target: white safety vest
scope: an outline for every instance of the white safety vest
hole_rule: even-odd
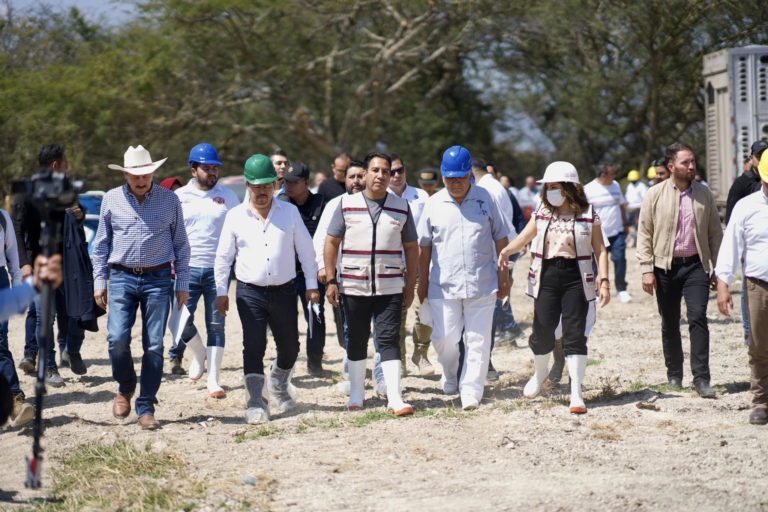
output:
[[[593,212],[591,204],[587,209],[575,218],[573,235],[576,254],[585,296],[588,301],[595,301],[595,278],[592,265],[592,242]],[[536,211],[535,215],[537,231],[531,250],[533,258],[532,265],[529,270],[527,294],[535,299],[538,298],[541,279],[541,273],[545,239],[552,217],[551,213],[542,203]]]
[[[341,271],[339,275],[340,293],[359,296],[388,295],[402,293],[404,286],[404,272],[402,232],[408,217],[408,204],[406,200],[388,192],[378,219],[372,219],[363,192],[357,194],[344,196],[340,201],[346,229],[342,245]]]

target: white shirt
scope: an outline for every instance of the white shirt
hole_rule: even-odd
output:
[[[318,187],[314,187],[310,188],[310,192],[314,193],[312,194],[317,194],[319,189],[319,185]]]
[[[610,185],[606,186],[602,185],[594,179],[593,181],[584,186],[584,191],[589,202],[593,205],[601,220],[601,228],[607,237],[612,237],[617,235],[623,231],[624,220],[622,217],[620,205],[626,204],[626,201],[617,182],[613,181]]]
[[[325,269],[324,257],[323,253],[328,229],[334,214],[342,197],[348,194],[343,194],[331,200],[327,203],[322,213],[313,238],[313,244],[316,257],[316,262],[319,270]],[[339,248],[339,256],[337,259],[337,274],[340,274],[341,250],[341,245]]]
[[[199,190],[195,185],[196,180],[193,178],[187,185],[180,188],[175,191],[181,203],[188,238],[191,250],[189,267],[206,268],[213,268],[220,235],[228,212],[240,203],[238,196],[232,190],[217,183],[211,190],[205,191]]]
[[[472,185],[460,206],[445,188],[436,193],[427,201],[419,230],[419,247],[432,246],[428,297],[440,299],[469,299],[487,296],[498,290],[495,242],[508,236],[509,226],[500,209],[486,189]]]
[[[763,191],[759,190],[739,201],[733,210],[722,241],[718,255],[718,259],[714,271],[716,276],[730,286],[734,279],[742,258],[744,276],[768,282],[768,228],[768,200]]]
[[[22,275],[20,270],[16,236],[12,221],[9,214],[4,210],[0,210],[0,214],[4,215],[6,222],[6,228],[0,232],[0,245],[4,250],[0,252],[0,267],[7,267],[9,273],[11,278],[12,285],[15,287],[22,283]]]
[[[491,197],[499,208],[509,228],[508,237],[510,242],[517,237],[517,232],[512,223],[513,215],[513,209],[512,204],[506,189],[488,172],[476,182],[476,185],[488,191]]]
[[[274,199],[265,223],[253,212],[248,204],[236,206],[228,213],[222,230],[216,257],[214,268],[218,296],[227,296],[230,277],[230,268],[235,260],[235,273],[238,280],[258,286],[279,286],[296,278],[296,254],[302,266],[307,289],[317,289],[317,266],[311,238],[298,210],[295,206],[287,202]]]
[[[402,196],[397,196],[406,199],[410,206],[411,211],[418,233],[418,227],[420,223],[420,219],[426,202],[430,197],[427,192],[419,188],[412,187],[406,184],[406,188],[403,192]],[[387,192],[397,195],[390,187]]]
[[[519,203],[521,207],[534,207],[535,199],[539,193],[538,189],[532,190],[529,187],[525,186],[518,190],[517,198]]]
[[[626,190],[626,199],[629,209],[640,209],[642,205],[643,200],[648,189],[647,185],[640,181],[629,183]]]

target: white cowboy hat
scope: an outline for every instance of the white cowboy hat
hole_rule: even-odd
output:
[[[110,164],[107,166],[111,169],[123,171],[137,176],[150,174],[156,171],[168,159],[166,158],[153,163],[148,151],[140,145],[135,148],[131,145],[124,155],[124,166],[120,166],[115,164]]]

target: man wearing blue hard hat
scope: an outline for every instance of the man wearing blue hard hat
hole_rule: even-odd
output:
[[[189,348],[193,355],[189,370],[189,378],[195,381],[201,379],[207,361],[208,370],[207,387],[209,396],[216,399],[226,398],[226,394],[219,384],[218,379],[225,341],[224,328],[224,317],[217,312],[216,303],[217,294],[213,268],[217,247],[227,212],[239,204],[238,196],[230,189],[218,184],[220,162],[216,149],[210,144],[202,143],[193,147],[190,153],[188,163],[190,167],[191,179],[187,185],[180,188],[175,192],[181,201],[186,229],[191,247],[189,297],[186,305],[191,315],[181,337],[181,343],[175,344],[169,352],[172,366],[172,373],[181,375],[185,373],[181,365],[185,347]],[[205,346],[194,324],[194,315],[201,295],[204,302],[207,342]]]
[[[423,211],[419,227],[419,274],[418,299],[421,303],[421,320],[427,324],[430,316],[432,321],[432,342],[444,371],[441,380],[444,393],[452,395],[459,392],[464,410],[476,409],[481,402],[490,358],[492,323],[497,298],[506,297],[509,287],[509,273],[504,269],[497,269],[495,256],[507,245],[510,227],[499,206],[486,189],[472,184],[472,159],[468,149],[455,145],[444,153],[440,169],[445,187],[429,198]],[[463,330],[465,334],[464,350],[459,349]]]

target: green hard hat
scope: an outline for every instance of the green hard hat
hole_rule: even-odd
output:
[[[276,181],[277,175],[271,160],[265,155],[258,154],[250,157],[246,162],[244,168],[244,180],[250,184],[257,185],[267,184]]]

